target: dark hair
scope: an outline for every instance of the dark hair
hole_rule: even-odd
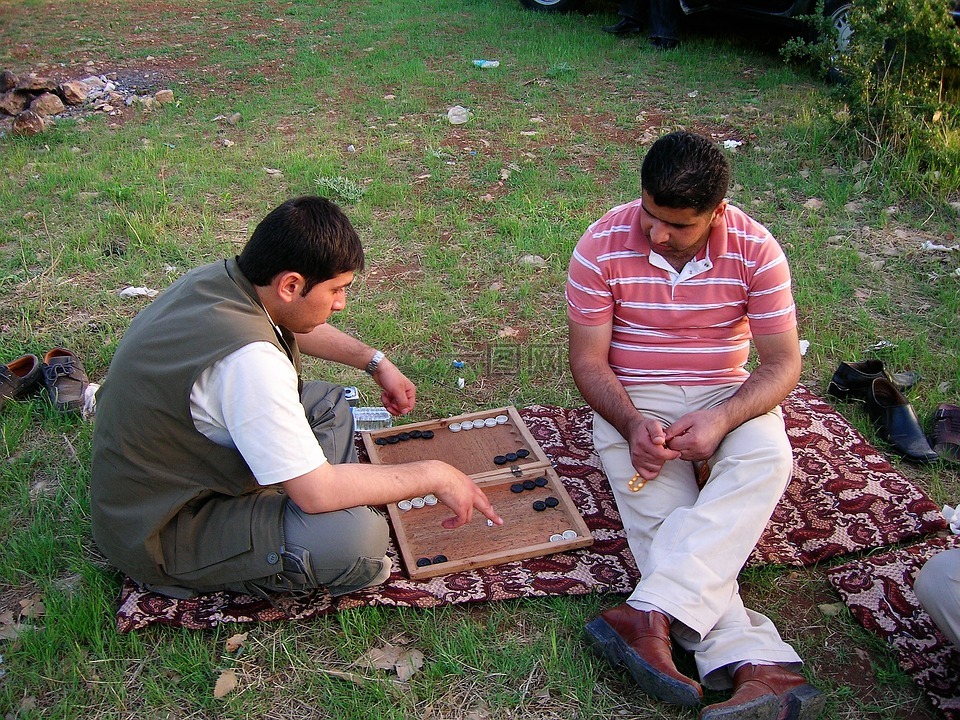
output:
[[[641,187],[657,205],[672,208],[693,208],[699,213],[712,210],[724,199],[730,183],[730,167],[726,157],[716,143],[703,136],[683,131],[668,133],[655,142],[646,155],[641,167]]]
[[[315,285],[349,271],[362,271],[364,264],[364,252],[358,235],[343,211],[333,202],[319,196],[301,196],[285,202],[269,213],[258,225],[237,259],[241,272],[256,286],[267,286],[279,273],[287,271],[298,272],[308,281],[303,291],[304,296]]]

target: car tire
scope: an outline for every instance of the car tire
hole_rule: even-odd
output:
[[[852,0],[831,0],[824,5],[824,14],[830,21],[831,30],[834,34],[833,42],[836,52],[843,53],[849,47],[853,33],[852,27],[850,23],[850,12],[852,8]]]
[[[846,81],[842,72],[837,66],[836,58],[849,50],[853,34],[853,29],[849,19],[852,6],[851,0],[829,0],[824,7],[824,14],[829,21],[833,51],[831,62],[826,74],[827,81],[832,84],[842,84]]]
[[[520,0],[521,4],[526,8],[545,12],[565,12],[573,10],[577,8],[582,4],[582,0]]]

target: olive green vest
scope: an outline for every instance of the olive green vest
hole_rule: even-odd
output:
[[[279,571],[278,558],[282,543],[282,511],[286,497],[280,489],[259,486],[239,452],[213,443],[195,428],[188,403],[191,390],[202,370],[251,342],[268,341],[285,352],[300,375],[299,352],[292,333],[274,329],[252,286],[232,260],[197,268],[174,283],[135,318],[120,343],[97,397],[91,483],[91,516],[94,539],[109,560],[134,579],[149,585],[181,585],[198,589],[268,576]]]

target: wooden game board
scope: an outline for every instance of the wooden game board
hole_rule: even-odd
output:
[[[447,507],[439,503],[404,509],[407,503],[391,503],[387,508],[404,565],[410,579],[421,579],[589,546],[593,543],[593,537],[549,461],[513,406],[361,433],[371,463],[390,464],[437,458],[449,463],[471,477],[480,486],[504,521],[504,526],[489,525],[485,517],[476,512],[470,523],[453,530],[444,529],[440,523],[452,513]],[[499,424],[452,432],[450,427],[499,417]],[[509,453],[523,453],[527,456],[507,459]],[[434,434],[428,440],[421,437],[425,430]],[[543,503],[547,506],[536,510],[534,502]],[[401,433],[413,436],[399,439]]]

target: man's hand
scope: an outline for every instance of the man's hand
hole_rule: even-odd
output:
[[[632,427],[627,436],[633,466],[642,479],[649,480],[656,478],[665,462],[680,457],[680,452],[674,448],[668,447],[668,436],[658,419],[640,416],[638,412],[638,421]]]
[[[503,521],[493,508],[485,494],[473,480],[455,468],[445,463],[437,461],[437,474],[446,474],[446,487],[435,492],[438,500],[455,512],[455,516],[442,520],[442,526],[447,529],[454,529],[470,522],[472,518],[474,510],[478,510],[497,525],[502,525]]]
[[[413,410],[416,400],[416,387],[389,359],[384,358],[378,366],[374,375],[374,379],[382,389],[381,400],[383,406],[394,416],[404,415]]]
[[[677,419],[666,431],[665,445],[669,448],[677,452],[677,456],[686,461],[703,461],[711,457],[730,429],[725,422],[719,407],[689,413]]]
[[[504,523],[474,480],[449,464],[435,459],[391,465],[348,463],[337,464],[325,463],[312,471],[282,483],[289,498],[307,513],[324,513],[362,505],[383,505],[406,498],[421,496],[431,493],[456,514],[442,521],[443,528],[453,529],[470,522],[476,509],[498,526]]]

